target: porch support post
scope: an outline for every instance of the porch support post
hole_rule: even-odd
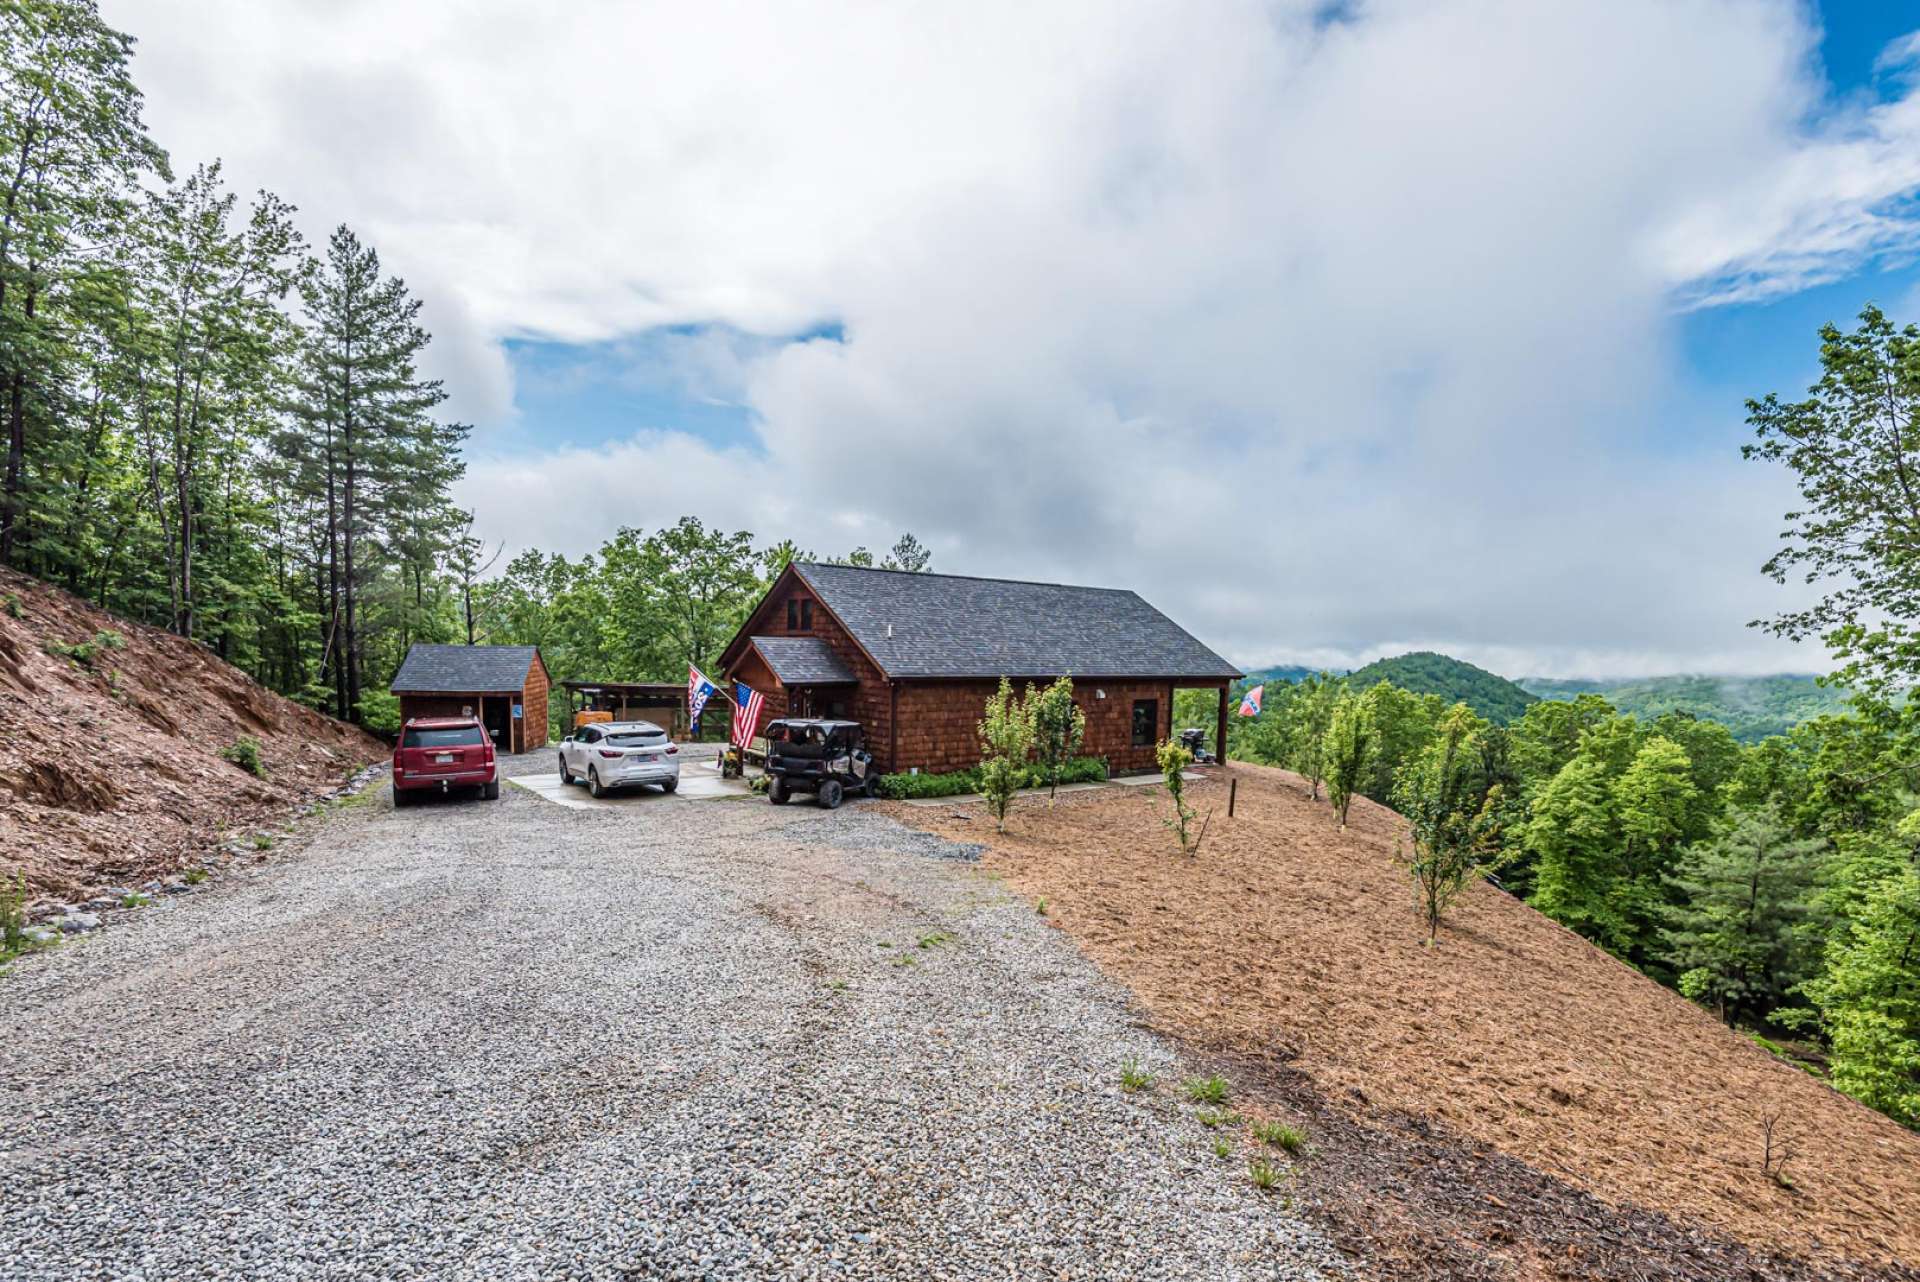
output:
[[[1229,716],[1229,686],[1223,682],[1219,689],[1218,711],[1215,750],[1218,761],[1224,765],[1227,759],[1228,720]]]

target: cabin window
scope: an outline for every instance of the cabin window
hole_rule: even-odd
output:
[[[803,599],[800,603],[800,626],[802,631],[811,631],[813,624],[813,602],[809,599]]]
[[[797,631],[799,627],[798,599],[789,598],[786,604],[787,627],[789,631]]]
[[[790,632],[810,631],[813,623],[813,603],[810,599],[798,598],[789,598],[786,604],[787,627]]]
[[[1132,708],[1132,723],[1131,742],[1133,747],[1152,747],[1156,741],[1158,716],[1156,699],[1141,699],[1134,701]]]

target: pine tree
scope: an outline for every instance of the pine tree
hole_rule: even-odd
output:
[[[400,279],[382,276],[378,254],[342,225],[330,238],[325,262],[302,288],[309,327],[300,350],[297,391],[289,403],[291,426],[277,440],[293,485],[311,500],[319,520],[313,569],[322,606],[321,672],[339,717],[356,720],[363,687],[363,603],[385,555],[389,567],[401,562],[392,553],[412,547],[418,565],[417,527],[444,530],[452,525],[446,491],[459,470],[455,455],[465,427],[435,423],[431,413],[447,396],[439,382],[420,378],[416,361],[431,338],[418,322],[419,304]]]
[[[1812,892],[1822,864],[1824,843],[1816,839],[1793,840],[1773,813],[1752,810],[1735,812],[1723,834],[1688,848],[1681,857],[1672,881],[1683,902],[1669,912],[1671,925],[1664,931],[1668,960],[1684,994],[1713,1008],[1729,1024],[1754,1023],[1787,1002],[1790,991],[1810,975],[1818,962]]]

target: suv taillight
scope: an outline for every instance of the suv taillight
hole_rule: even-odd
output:
[[[603,749],[599,750],[598,755],[602,757],[611,759],[620,757],[623,755],[619,750]]]
[[[678,751],[677,745],[669,745],[665,750],[666,755],[676,755]]]

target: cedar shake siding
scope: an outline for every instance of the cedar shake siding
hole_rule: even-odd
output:
[[[859,721],[881,769],[943,772],[968,768],[980,760],[977,726],[1002,675],[1020,690],[1071,674],[1088,725],[1082,752],[1104,758],[1115,772],[1153,769],[1155,745],[1170,736],[1174,689],[1200,687],[1224,690],[1239,672],[1132,592],[799,563],[785,569],[720,657],[725,672],[767,696],[769,716],[834,716]]]
[[[481,719],[500,752],[517,753],[542,748],[549,742],[548,719],[551,678],[536,646],[473,646],[414,644],[389,688],[399,698],[401,723],[417,718],[470,715]]]

